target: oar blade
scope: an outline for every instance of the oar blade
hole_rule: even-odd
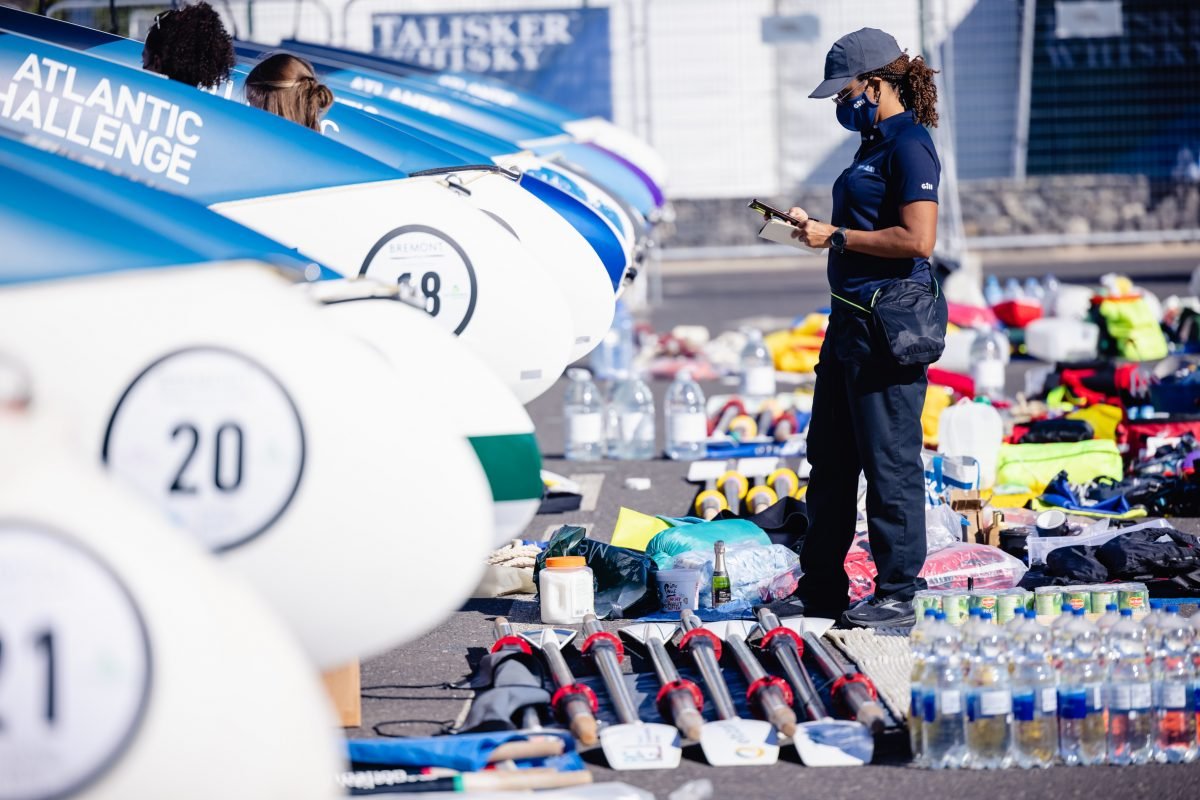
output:
[[[660,622],[658,623],[642,623],[631,625],[621,629],[620,634],[644,645],[652,638],[657,638],[665,643],[671,641],[678,630],[678,624],[671,622]]]
[[[540,650],[557,644],[558,649],[562,649],[574,639],[577,632],[570,629],[556,629],[548,627],[529,631],[520,632],[518,635],[534,647]]]
[[[720,639],[725,640],[730,633],[744,638],[748,637],[758,624],[753,620],[719,620],[706,623],[702,626],[717,635]]]
[[[673,769],[679,765],[682,755],[679,732],[672,726],[655,723],[609,725],[600,732],[601,748],[610,767],[619,771],[663,769]]]
[[[758,720],[730,719],[706,723],[702,728],[700,742],[702,750],[708,763],[713,766],[748,766],[769,765],[777,762],[780,750],[776,731],[770,723]]]
[[[798,726],[793,741],[799,756],[806,766],[814,767],[825,766],[860,766],[870,762],[873,756],[874,740],[867,728],[860,723],[843,720],[826,719],[819,721],[804,723]]]

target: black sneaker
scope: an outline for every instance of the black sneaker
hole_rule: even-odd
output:
[[[871,598],[846,611],[841,618],[842,623],[851,627],[912,627],[915,623],[915,613],[911,600],[901,600],[893,598]]]

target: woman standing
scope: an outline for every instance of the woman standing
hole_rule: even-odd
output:
[[[926,365],[939,357],[945,333],[946,307],[931,273],[930,260],[936,237],[940,163],[926,126],[937,125],[935,74],[920,57],[909,58],[888,33],[868,27],[840,38],[826,56],[825,79],[809,97],[833,99],[839,123],[862,136],[853,161],[833,185],[832,225],[813,220],[799,207],[789,213],[802,223],[793,234],[811,248],[829,248],[828,273],[833,306],[818,366],[808,449],[812,470],[807,499],[811,524],[800,556],[804,574],[798,593],[809,613],[861,626],[913,624],[912,596],[926,585],[918,576],[926,555],[921,416],[926,388]],[[869,545],[878,571],[873,598],[849,610],[844,560],[854,537],[860,470],[866,474]]]

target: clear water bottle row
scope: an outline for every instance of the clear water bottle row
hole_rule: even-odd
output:
[[[1175,605],[1156,609],[1142,621],[1134,618],[1131,610],[1109,605],[1106,614],[1093,624],[1080,609],[1068,609],[1048,627],[1021,609],[1008,625],[993,625],[990,613],[974,609],[961,629],[948,625],[943,612],[928,611],[912,632],[913,666],[909,723],[914,762],[933,769],[966,768],[1048,767],[1055,763],[1077,765],[1193,762],[1200,754],[1197,723],[1200,710],[1200,638]]]
[[[588,461],[606,458],[621,460],[649,460],[656,456],[656,419],[654,397],[649,387],[625,359],[622,363],[608,363],[612,370],[608,393],[602,393],[586,368],[568,369],[569,384],[564,401],[565,457],[570,460]],[[665,398],[665,454],[676,461],[705,459],[708,428],[704,394],[686,367],[677,372]],[[740,394],[747,402],[756,403],[774,396],[776,388],[774,362],[759,330],[746,328],[744,332],[747,340],[741,355],[740,370]],[[625,313],[620,339],[631,337],[631,323]]]
[[[1032,277],[1027,278],[1023,284],[1015,278],[1009,278],[1003,286],[995,275],[990,275],[986,278],[983,291],[985,300],[989,306],[993,307],[1003,302],[1024,299],[1035,300],[1047,308],[1053,308],[1053,299],[1060,284],[1053,274],[1048,274],[1043,280]]]
[[[635,374],[623,374],[610,383],[607,395],[603,394],[586,369],[572,369],[567,372],[570,380],[564,403],[565,457],[570,460],[591,461],[607,457],[618,460],[647,460],[656,457],[656,412],[653,394],[644,380]],[[708,429],[704,394],[687,369],[681,369],[667,392],[665,413],[666,453],[671,459],[692,460],[705,458]]]

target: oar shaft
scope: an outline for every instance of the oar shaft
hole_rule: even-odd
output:
[[[744,639],[739,634],[728,633],[725,638],[726,643],[734,655],[740,670],[748,683],[766,677],[766,672],[750,650]]]
[[[846,704],[853,714],[855,719],[870,729],[874,733],[880,733],[886,726],[886,717],[882,707],[871,695],[870,691],[860,683],[848,682],[841,689]],[[811,633],[805,632],[804,637],[808,651],[812,654],[824,676],[831,680],[854,675],[854,670],[844,664]]]
[[[753,694],[753,701],[758,703],[763,716],[777,729],[789,736],[795,733],[796,717],[779,685],[765,684]],[[750,649],[745,640],[740,634],[727,633],[725,640],[732,652],[747,683],[753,687],[756,682],[769,677]]]
[[[701,674],[704,682],[709,689],[718,717],[723,720],[737,718],[736,710],[733,699],[725,682],[714,650],[711,643],[702,638],[695,638],[688,644],[689,652]],[[685,609],[681,615],[681,626],[686,632],[701,627],[700,620],[689,610]]]
[[[674,724],[687,739],[699,740],[703,718],[689,689],[677,688],[667,694],[668,709]],[[646,635],[645,643],[659,683],[663,686],[679,682],[680,676],[662,640],[654,630]]]
[[[660,683],[665,684],[679,680],[680,676],[661,638],[654,633],[646,637],[646,644],[654,670]]]
[[[574,676],[561,653],[557,642],[546,642],[542,649],[554,683],[558,686],[566,686],[575,683]]]
[[[779,663],[785,678],[792,687],[796,697],[799,701],[807,718],[811,720],[820,720],[826,716],[825,709],[815,685],[808,672],[803,666],[794,641],[782,636],[776,636],[768,645],[770,651]],[[758,610],[758,620],[764,633],[781,628],[779,617],[767,608],[761,606]]]
[[[620,722],[624,724],[633,724],[640,721],[635,704],[625,682],[616,649],[612,642],[601,639],[594,642],[590,650],[600,673]],[[602,627],[594,615],[587,615],[584,619],[583,630],[589,636],[604,632]]]
[[[515,635],[512,627],[505,617],[498,617],[494,620],[493,627],[493,637],[496,642],[505,637]]]
[[[596,721],[588,700],[583,695],[571,693],[565,696],[562,701],[562,712],[573,735],[587,747],[596,742]],[[541,649],[550,671],[555,685],[560,688],[575,685],[575,679],[562,655],[556,638],[547,637]]]
[[[514,629],[505,617],[497,617],[493,624],[493,636],[495,641],[499,641],[504,638],[515,636]],[[522,728],[527,730],[540,729],[542,724],[535,706],[526,706],[522,713]]]

